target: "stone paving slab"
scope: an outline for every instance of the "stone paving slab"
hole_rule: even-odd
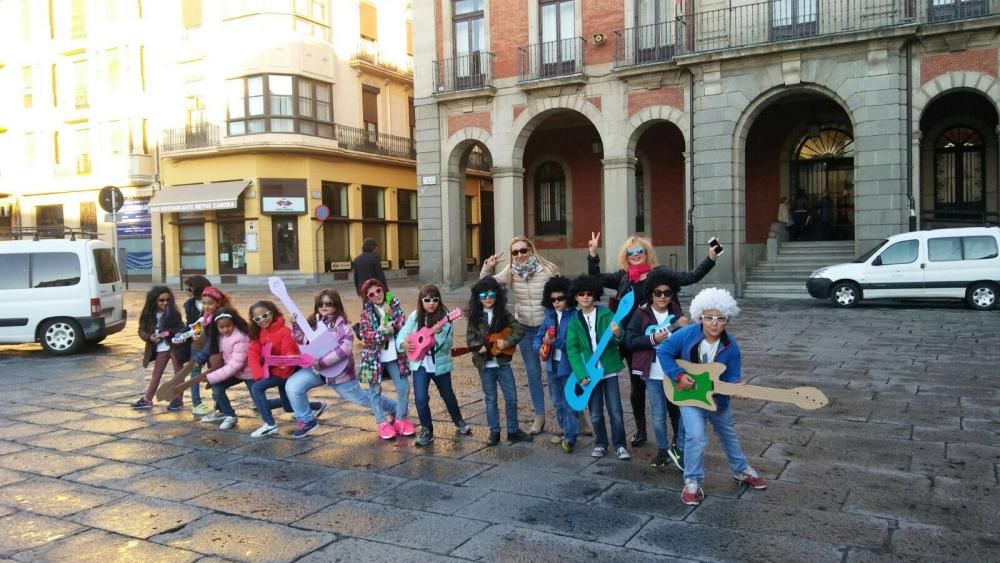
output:
[[[106,485],[121,490],[140,495],[178,502],[189,500],[193,498],[233,484],[232,480],[215,478],[196,473],[164,469],[157,469],[142,473],[131,478],[117,480]]]
[[[191,449],[160,443],[123,439],[98,445],[87,450],[88,454],[105,458],[109,460],[147,464],[172,458],[191,452]]]
[[[615,482],[592,477],[572,476],[539,470],[532,472],[531,479],[526,479],[523,469],[507,466],[497,466],[467,482],[469,486],[572,502],[584,503],[598,496]]]
[[[384,472],[384,474],[396,476],[408,479],[419,479],[454,484],[460,484],[472,479],[489,469],[489,465],[474,462],[427,456],[419,456],[406,461]]]
[[[533,563],[541,561],[600,561],[604,563],[636,563],[674,561],[688,561],[629,549],[579,540],[569,537],[505,525],[494,525],[477,535],[453,552],[453,555],[479,561],[490,561],[510,563]]]
[[[465,486],[451,485],[428,481],[410,480],[374,498],[374,502],[387,504],[402,508],[451,515],[488,493],[488,490]]]
[[[389,475],[348,470],[341,470],[320,479],[306,486],[302,489],[305,493],[322,495],[336,499],[340,498],[362,500],[369,500],[386,492],[406,482],[406,479]]]
[[[0,556],[10,556],[21,552],[39,547],[69,536],[83,529],[82,527],[66,520],[47,517],[41,515],[21,512],[0,518]]]
[[[466,560],[396,546],[357,538],[345,538],[330,544],[326,547],[303,558],[296,563],[317,563],[342,562],[346,563],[364,561],[391,561],[395,563],[446,563],[457,562]]]
[[[43,435],[30,438],[23,438],[20,440],[27,440],[30,445],[45,448],[53,449],[66,452],[88,449],[93,446],[113,440],[111,436],[101,434],[71,430],[58,430]]]
[[[132,563],[186,563],[200,559],[202,555],[192,552],[158,545],[150,542],[93,529],[51,543],[42,547],[15,555],[16,560],[27,562],[63,562],[67,561],[101,563],[127,562]]]
[[[142,428],[147,427],[147,423],[141,420],[132,420],[112,417],[96,416],[91,416],[80,420],[66,422],[61,425],[65,428],[82,431],[115,435]]]
[[[320,495],[310,495],[284,489],[266,486],[258,483],[239,483],[207,493],[192,500],[190,504],[229,514],[234,514],[277,523],[286,524],[299,520],[331,504],[333,500]]]
[[[176,530],[208,513],[195,507],[147,497],[129,496],[116,501],[72,516],[71,520],[80,524],[142,539],[147,539],[155,535]]]
[[[0,457],[0,467],[51,477],[57,477],[104,463],[100,458],[41,449],[20,451]]]
[[[993,533],[987,534],[960,531],[948,528],[915,524],[901,523],[899,529],[893,533],[891,545],[894,551],[901,554],[923,556],[929,554],[939,561],[995,561],[1000,549],[1000,540],[997,539],[994,526]]]
[[[227,560],[249,562],[280,562],[293,561],[328,544],[337,538],[332,534],[312,532],[260,521],[250,520],[235,516],[211,515],[196,521],[175,532],[154,536],[150,541],[173,547],[221,557]]]
[[[63,477],[64,479],[90,485],[108,488],[118,488],[120,483],[127,483],[129,479],[141,474],[153,471],[155,467],[122,462],[105,462],[98,466],[72,473]]]
[[[6,441],[0,441],[0,455],[22,451],[28,447],[32,443],[30,441],[28,445],[23,445],[10,442]]]
[[[300,488],[335,472],[332,468],[311,464],[260,458],[244,457],[226,465],[201,471],[202,474],[243,481],[249,481],[264,484],[270,486],[294,489]]]
[[[61,480],[44,478],[35,478],[0,488],[0,504],[21,511],[56,517],[63,517],[104,504],[121,497],[123,493],[96,488]]]

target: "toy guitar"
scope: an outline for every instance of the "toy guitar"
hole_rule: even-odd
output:
[[[268,285],[273,295],[278,298],[288,311],[293,314],[296,324],[305,336],[306,342],[300,346],[302,353],[307,354],[313,358],[323,358],[336,348],[337,343],[333,334],[328,331],[322,323],[317,323],[317,328],[313,329],[309,324],[287,292],[284,282],[281,278],[272,276],[268,278]],[[342,371],[352,359],[349,355],[340,359],[334,365],[326,367],[334,371]]]
[[[540,349],[540,356],[542,360],[546,362],[551,354],[552,348],[551,344],[547,344],[543,343]],[[550,339],[554,339],[556,335],[556,326],[551,326],[546,331],[546,337]]]
[[[493,357],[504,356],[513,356],[516,346],[510,346],[506,348],[499,348],[497,343],[501,340],[507,340],[511,335],[512,331],[510,327],[508,327],[496,333],[492,333],[487,336],[487,341],[489,344],[489,352]]]
[[[271,355],[272,344],[268,343],[262,346],[263,368],[265,373],[269,373],[269,368],[273,366],[292,366],[304,368],[312,366],[315,361],[314,357],[308,353],[304,353],[297,355]]]
[[[451,322],[461,317],[462,313],[461,309],[456,308],[451,311],[437,323],[430,327],[424,327],[408,335],[407,340],[412,346],[411,350],[407,355],[411,361],[416,361],[421,359],[436,343],[435,336],[435,332],[441,328],[447,323]]]
[[[196,337],[202,333],[202,319],[200,318],[194,322],[196,323],[191,324],[186,331],[175,334],[171,341],[174,344],[179,344]]]
[[[645,331],[645,336],[650,336],[657,332],[668,328],[672,323],[675,317],[673,314],[669,314],[661,323],[647,327]]]
[[[171,378],[163,380],[155,393],[155,399],[159,401],[171,401],[179,395],[187,387],[183,387],[180,391],[176,390],[177,386],[182,385],[190,374],[194,371],[196,365],[194,361],[189,361],[175,374]]]
[[[589,359],[581,353],[581,357],[584,361],[586,370],[586,376],[589,380],[586,385],[579,382],[576,377],[569,377],[563,390],[568,404],[574,411],[583,411],[587,407],[591,393],[604,376],[604,369],[597,366],[604,351],[607,347],[613,335],[610,325],[605,331]],[[629,291],[619,302],[618,307],[613,316],[613,323],[620,324],[633,308],[635,298],[633,291]],[[578,387],[581,391],[577,392]]]
[[[695,386],[689,390],[679,390],[675,382],[663,386],[669,401],[679,406],[692,406],[715,412],[718,408],[712,394],[737,395],[747,398],[789,403],[808,410],[818,409],[830,403],[822,391],[814,387],[800,387],[788,390],[754,385],[742,385],[721,381],[720,377],[726,368],[724,364],[717,362],[698,364],[682,360],[676,360],[677,365],[683,369],[695,382]]]

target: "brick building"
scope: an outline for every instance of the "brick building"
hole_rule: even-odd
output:
[[[851,252],[861,252],[885,236],[914,227],[998,221],[998,185],[998,57],[999,0],[519,0],[418,0],[414,3],[417,166],[419,186],[421,276],[429,280],[455,282],[463,279],[466,265],[504,247],[512,235],[524,233],[567,272],[583,271],[590,232],[601,230],[606,262],[631,232],[652,237],[662,261],[684,269],[703,253],[706,240],[715,235],[730,249],[707,281],[742,291],[750,268],[783,243],[783,232],[772,228],[781,196],[805,199],[811,220],[804,238],[839,241]],[[465,162],[473,149],[492,158],[492,185],[470,196],[464,187]],[[478,247],[463,232],[476,214],[484,219]]]

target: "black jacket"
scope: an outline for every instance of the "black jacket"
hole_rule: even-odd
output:
[[[364,252],[355,258],[353,263],[354,277],[354,283],[357,291],[360,295],[362,283],[370,279],[378,279],[388,291],[388,286],[381,264],[381,260],[378,254],[374,252]]]

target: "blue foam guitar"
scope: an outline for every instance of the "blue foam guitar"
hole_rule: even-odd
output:
[[[647,327],[644,334],[647,336],[651,336],[655,333],[667,328],[671,325],[675,317],[673,314],[669,314],[661,323],[655,325],[651,325]]]
[[[611,326],[607,327],[589,359],[581,353],[589,381],[586,385],[581,384],[576,377],[568,377],[564,390],[565,397],[569,406],[575,411],[583,411],[588,405],[590,396],[594,389],[604,376],[604,369],[598,366],[601,357],[613,337]],[[618,307],[613,316],[613,322],[619,325],[632,309],[635,299],[633,291],[629,291],[619,302]]]

